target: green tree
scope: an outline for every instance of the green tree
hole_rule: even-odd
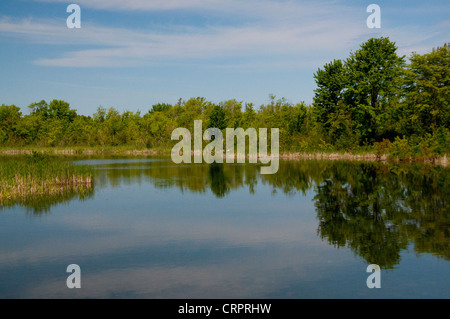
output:
[[[246,103],[245,106],[245,110],[242,115],[242,119],[241,126],[245,129],[249,128],[250,127],[254,127],[255,125],[256,117],[256,113],[253,107],[254,104],[252,103]]]
[[[362,139],[362,142],[366,141],[370,143],[381,139],[387,135],[391,125],[397,121],[393,109],[404,94],[404,71],[405,61],[404,56],[401,57],[396,54],[397,47],[395,42],[391,42],[388,38],[380,37],[382,38],[372,38],[361,45],[360,49],[355,52],[351,53],[345,64],[346,74],[346,89],[344,95],[346,104],[350,106],[352,113],[354,129]]]
[[[208,119],[205,115],[210,108],[212,107],[212,103],[207,101],[204,97],[198,97],[196,98],[192,98],[185,102],[180,103],[174,106],[173,111],[173,116],[177,122],[177,127],[183,127],[189,129],[192,133],[194,126],[194,120],[204,120],[204,124]]]
[[[99,106],[97,109],[96,113],[93,114],[93,117],[94,121],[99,122],[101,122],[100,123],[104,121],[106,116],[106,108]]]
[[[16,124],[20,121],[22,113],[20,112],[20,108],[14,105],[5,105],[3,104],[0,108],[0,143],[14,142],[15,134],[15,128]]]
[[[107,134],[109,138],[109,141],[110,145],[115,146],[120,145],[120,140],[119,140],[117,135],[118,135],[122,128],[122,123],[121,116],[119,112],[119,111],[112,107],[110,108],[109,108],[104,120],[103,124],[106,129]]]
[[[49,116],[49,107],[48,103],[44,100],[39,101],[41,102],[36,102],[29,105],[28,107],[31,111],[32,114],[38,115],[43,117],[46,118]]]
[[[70,104],[64,101],[60,100],[53,99],[50,103],[48,107],[48,114],[50,118],[53,118],[64,122],[68,124],[74,120],[77,114],[76,115],[76,110],[74,110],[70,109],[69,105]]]
[[[166,145],[170,139],[172,131],[177,127],[176,121],[174,119],[169,113],[163,112],[155,112],[150,115],[148,120],[149,126],[149,130],[152,137],[153,143],[152,141],[152,146]]]
[[[151,110],[149,110],[149,113],[158,112],[166,112],[170,110],[171,110],[172,106],[171,104],[162,103],[158,103],[153,105],[152,106]]]
[[[225,113],[224,108],[218,105],[215,105],[212,110],[210,114],[209,119],[207,126],[209,128],[217,128],[220,130],[226,129],[227,125],[225,118]]]
[[[225,113],[225,119],[226,125],[225,127],[235,128],[240,127],[242,119],[242,102],[240,102],[235,99],[231,99],[221,103],[221,107],[222,107]]]
[[[449,87],[450,79],[450,49],[447,43],[443,47],[434,48],[430,53],[420,55],[414,52],[410,58],[411,63],[408,67],[409,71],[408,91],[404,111],[407,118],[407,125],[410,130],[408,133],[435,133],[440,126],[450,128],[450,108],[449,104],[450,98],[450,91]]]
[[[317,120],[324,128],[328,132],[333,125],[330,119],[340,108],[339,105],[343,100],[343,92],[347,84],[345,75],[346,73],[344,66],[341,60],[334,60],[334,61],[324,65],[323,71],[320,67],[314,76],[317,86],[315,93],[313,105]]]
[[[82,115],[76,117],[74,121],[70,123],[66,131],[64,138],[66,145],[86,146],[90,146],[93,141],[93,123],[92,118]]]

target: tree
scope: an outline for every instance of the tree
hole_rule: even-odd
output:
[[[2,105],[0,108],[0,143],[5,143],[9,141],[10,143],[13,139],[15,134],[15,126],[21,118],[22,113],[20,112],[20,108],[14,105]]]
[[[106,113],[106,108],[100,106],[97,108],[97,112],[93,114],[93,118],[95,122],[100,122],[100,123],[105,121]]]
[[[315,91],[314,104],[314,110],[318,121],[335,144],[343,138],[346,140],[344,144],[354,143],[353,138],[348,140],[349,134],[356,138],[359,143],[372,143],[387,138],[394,138],[397,134],[396,130],[400,114],[397,106],[404,96],[404,86],[405,76],[404,67],[405,63],[404,58],[396,54],[397,46],[387,38],[380,38],[372,38],[361,45],[359,50],[352,53],[345,61],[335,60],[325,65],[323,70],[319,69],[314,76],[318,87]]]
[[[163,103],[153,104],[151,110],[149,110],[149,113],[158,112],[164,112],[169,111],[172,107],[172,105],[170,104]]]
[[[317,120],[324,128],[328,132],[332,125],[329,120],[329,119],[332,114],[336,113],[339,108],[339,104],[343,99],[343,92],[346,86],[345,70],[344,65],[341,60],[332,60],[334,61],[324,65],[324,69],[319,69],[314,75],[315,80],[318,87],[315,91],[314,101],[313,105]]]
[[[255,104],[251,103],[246,103],[245,106],[245,110],[242,115],[242,117],[241,126],[245,129],[249,128],[250,127],[254,127],[254,125],[256,118],[256,113],[254,110],[253,105]]]
[[[207,101],[204,97],[198,97],[196,98],[192,98],[185,102],[179,105],[174,106],[174,117],[176,118],[178,127],[183,127],[193,131],[194,127],[194,120],[200,119],[205,120],[204,115],[212,106],[212,103]]]
[[[380,37],[382,38],[372,38],[362,44],[360,49],[350,55],[345,64],[346,74],[346,90],[344,94],[344,98],[347,105],[351,107],[354,123],[354,131],[358,133],[362,140],[370,143],[382,139],[390,124],[396,121],[393,115],[392,110],[401,98],[403,94],[404,68],[405,63],[404,56],[400,57],[396,53],[397,48],[395,42],[391,42],[388,38]]]
[[[220,130],[226,129],[227,125],[227,124],[225,120],[225,113],[224,109],[220,106],[219,105],[215,105],[212,110],[210,114],[209,119],[207,126],[209,128],[217,128]]]
[[[48,113],[50,118],[53,118],[64,122],[67,124],[71,122],[75,119],[76,115],[76,110],[71,110],[68,103],[64,101],[55,99],[50,102],[50,103],[48,107]]]
[[[225,119],[226,125],[225,127],[235,128],[240,127],[240,126],[242,119],[242,102],[240,102],[235,99],[231,99],[219,104],[223,109],[225,113]]]
[[[40,102],[36,102],[29,105],[28,107],[31,111],[32,114],[38,115],[43,117],[46,118],[49,116],[49,106],[45,100],[41,100]]]
[[[160,145],[164,144],[171,135],[172,131],[177,127],[174,119],[168,113],[162,112],[155,112],[150,115],[149,122],[150,127],[149,128],[150,133],[153,138],[153,146]]]
[[[114,108],[115,107],[110,107],[105,117],[105,122],[104,120],[103,124],[106,129],[107,134],[110,140],[111,145],[119,145],[120,143],[117,137],[118,133],[121,131],[122,127],[121,115],[120,115],[119,111]]]
[[[288,124],[288,130],[289,134],[300,133],[303,127],[307,114],[307,108],[304,103],[304,102],[300,103],[299,103],[294,106],[289,108],[286,114],[287,118],[285,120]]]
[[[450,95],[449,85],[450,79],[450,49],[447,43],[443,47],[434,48],[430,53],[420,55],[414,52],[410,58],[411,63],[408,67],[409,72],[408,91],[405,104],[406,106],[405,112],[408,119],[408,126],[413,133],[435,133],[439,127],[450,127],[450,105],[449,107]]]

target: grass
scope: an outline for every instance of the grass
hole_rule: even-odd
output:
[[[302,148],[304,147],[280,149],[280,158],[291,159],[335,159],[354,160],[377,161],[392,161],[419,162],[432,163],[446,166],[448,162],[448,141],[443,142],[436,146],[428,140],[420,144],[407,141],[403,139],[399,139],[393,142],[385,141],[377,143],[372,146],[359,146],[354,149],[348,150],[337,150],[333,148],[331,144],[316,145],[316,148]],[[125,156],[141,155],[145,156],[152,155],[171,155],[171,146],[163,146],[150,148],[138,147],[131,145],[121,145],[119,146],[97,146],[55,147],[34,147],[30,146],[20,147],[0,147],[0,155],[32,154],[36,149],[39,153],[53,155],[66,155],[70,156],[77,155],[114,155]],[[437,148],[440,144],[444,145],[443,149]]]
[[[141,148],[130,145],[122,145],[120,146],[95,146],[91,147],[87,146],[55,147],[37,147],[33,146],[15,147],[0,147],[0,154],[6,155],[25,154],[31,154],[36,151],[45,154],[68,155],[94,155],[98,154],[119,155],[147,155],[170,154],[171,148],[167,147],[168,148],[161,147],[148,149],[146,148]]]
[[[32,152],[32,154],[19,157],[4,158],[0,160],[0,205],[5,205],[11,202],[22,202],[37,197],[57,195],[62,195],[70,192],[83,193],[93,188],[93,172],[91,168],[84,166],[74,165],[69,162],[42,153]]]

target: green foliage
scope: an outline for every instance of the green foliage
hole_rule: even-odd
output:
[[[409,72],[406,101],[404,111],[407,116],[406,121],[409,133],[417,133],[421,134],[425,132],[432,133],[436,132],[441,127],[450,127],[450,105],[449,107],[450,95],[449,85],[450,79],[450,49],[447,43],[444,46],[433,49],[429,54],[420,55],[414,52],[410,59],[411,63],[408,67]]]
[[[16,134],[16,124],[20,121],[21,115],[20,108],[14,105],[2,105],[0,108],[0,143],[7,143],[8,141],[13,142],[15,141]]]
[[[48,117],[52,119],[56,119],[63,122],[67,123],[72,122],[75,118],[77,114],[76,115],[76,110],[71,110],[68,103],[64,101],[60,100],[52,100],[49,105],[48,108]]]
[[[314,76],[318,88],[315,91],[314,103],[313,103],[317,118],[317,120],[328,132],[333,124],[329,117],[332,116],[340,109],[340,103],[343,99],[343,91],[346,85],[345,72],[344,66],[341,60],[334,60],[334,61],[324,65],[324,69],[318,69]]]
[[[317,119],[334,143],[340,148],[345,148],[354,143],[362,144],[379,141],[386,137],[394,135],[392,126],[396,121],[395,105],[401,98],[403,93],[404,73],[404,57],[397,56],[396,52],[397,46],[387,38],[372,38],[361,45],[360,49],[350,54],[350,57],[344,62],[337,60],[325,65],[323,70],[319,69],[314,76],[318,87],[314,100],[315,111],[317,115]]]
[[[29,106],[30,114],[24,116],[16,105],[0,105],[0,146],[11,147],[104,147],[167,148],[172,147],[171,132],[178,127],[183,127],[193,132],[194,120],[202,120],[204,129],[208,127],[224,128],[280,128],[280,152],[329,152],[344,151],[351,152],[366,151],[398,158],[442,156],[449,153],[450,108],[449,103],[450,50],[447,44],[422,55],[413,53],[407,66],[404,57],[397,56],[395,43],[386,38],[371,38],[363,44],[345,60],[334,60],[318,69],[314,76],[317,86],[312,106],[306,105],[302,102],[295,104],[271,94],[268,103],[257,107],[253,104],[231,99],[216,104],[201,97],[193,97],[184,102],[181,98],[176,104],[158,103],[142,113],[126,111],[120,112],[112,107],[106,108],[100,106],[92,116],[78,115],[66,101],[53,100],[48,104],[44,99]]]
[[[19,202],[37,201],[48,196],[63,195],[70,193],[74,193],[83,194],[92,190],[93,184],[93,173],[92,168],[86,166],[74,165],[67,161],[37,152],[33,151],[31,155],[17,158],[2,158],[0,161],[0,205],[5,206]]]
[[[414,156],[430,156],[446,154],[448,150],[445,131],[450,127],[449,88],[450,58],[448,45],[435,49],[429,54],[420,55],[413,53],[409,65],[405,65],[405,59],[396,54],[397,46],[387,38],[371,38],[366,42],[343,63],[339,59],[329,63],[314,74],[317,85],[313,104],[316,123],[322,127],[324,136],[337,149],[349,150],[358,146],[373,145],[377,154],[383,151],[391,152],[392,156],[404,158]]]
[[[149,110],[149,112],[150,114],[156,112],[165,112],[169,111],[172,107],[172,105],[164,103],[159,103],[152,106],[151,110]]]
[[[221,106],[217,105],[215,105],[212,110],[209,116],[209,120],[207,126],[209,128],[217,128],[220,130],[227,128],[227,124],[225,118],[226,115],[224,110]]]
[[[222,117],[221,112],[215,105],[212,111],[215,117],[219,116],[218,123],[217,121],[218,126],[208,126],[211,127],[215,127],[221,129],[228,127],[233,128],[241,127],[242,117],[242,102],[238,102],[237,100],[233,99],[232,100],[228,100],[220,104],[223,110],[224,120],[222,124],[220,118]],[[210,117],[211,119],[211,114]]]
[[[397,46],[387,38],[371,38],[366,43],[362,44],[360,49],[350,55],[346,62],[347,78],[347,90],[345,93],[345,101],[352,111],[353,118],[355,123],[354,128],[363,141],[367,141],[371,143],[381,140],[385,135],[387,129],[387,125],[393,120],[391,111],[393,106],[398,102],[402,95],[404,58],[396,55]]]
[[[422,136],[417,135],[413,135],[407,138],[405,137],[396,137],[393,143],[386,139],[381,142],[378,142],[374,145],[377,155],[389,154],[390,157],[399,159],[422,158],[426,158],[430,159],[450,153],[450,130],[441,126],[434,135],[427,133]]]

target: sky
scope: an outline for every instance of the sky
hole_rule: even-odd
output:
[[[176,103],[180,98],[203,97],[215,104],[230,99],[254,103],[256,107],[269,102],[271,93],[292,103],[312,103],[315,89],[314,73],[325,64],[335,59],[345,59],[371,37],[388,37],[398,45],[398,55],[410,56],[412,52],[423,54],[450,41],[450,0],[417,1],[343,0],[321,1],[305,0],[47,0],[1,0],[0,8],[0,104],[16,104],[27,115],[30,103],[45,100],[62,99],[80,114],[92,115],[98,107],[114,107],[120,111],[146,112],[155,103]],[[369,28],[366,21],[370,14],[366,8],[373,3],[381,8],[381,28]],[[67,21],[72,12],[67,12],[68,4],[77,4],[80,8],[81,28],[68,28]]]

